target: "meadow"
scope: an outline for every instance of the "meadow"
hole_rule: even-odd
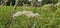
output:
[[[22,6],[20,6],[16,8],[16,12],[19,11],[27,10],[28,11],[32,11],[34,13],[39,13],[41,16],[37,18],[38,17],[30,17],[30,18],[24,15],[21,15],[17,17],[14,17],[17,19],[14,19],[10,26],[10,28],[60,28],[60,6],[59,8],[60,5],[58,6],[56,10],[55,10],[49,7],[52,5],[48,4],[46,5],[45,5],[41,7],[33,7],[27,6],[26,8]],[[6,24],[10,18],[13,10],[13,6],[0,6],[0,28],[5,28],[6,26]]]

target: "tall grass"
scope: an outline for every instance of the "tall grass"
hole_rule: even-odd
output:
[[[35,18],[31,17],[30,18],[24,15],[21,15],[17,17],[14,17],[17,19],[14,19],[14,20],[10,26],[10,28],[60,28],[60,8],[58,6],[57,10],[54,10],[50,8],[50,5],[45,6],[45,5],[42,7],[32,7],[34,8],[30,7],[26,6],[28,7],[24,9],[24,7],[18,7],[16,8],[16,12],[19,11],[28,10],[26,11],[31,11],[35,13],[39,13],[41,16],[39,18],[33,17]],[[7,21],[9,20],[12,13],[13,6],[4,6],[0,7],[0,28],[5,28]]]

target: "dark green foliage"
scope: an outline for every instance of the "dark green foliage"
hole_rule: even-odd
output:
[[[45,4],[56,3],[59,1],[57,0],[42,0],[41,4],[44,5]],[[31,4],[31,1],[25,0],[19,0],[19,5],[22,6],[24,2],[26,4]],[[12,5],[16,4],[15,3],[15,0],[12,0]],[[11,0],[7,2],[7,5],[10,5]],[[36,4],[41,3],[36,0],[34,4],[35,5],[37,1],[38,3]],[[1,3],[1,0],[0,1]],[[3,1],[4,0],[2,0],[2,1]]]
[[[57,0],[42,0],[42,3],[45,4],[56,3],[59,1]]]

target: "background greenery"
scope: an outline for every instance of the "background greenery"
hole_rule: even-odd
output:
[[[59,1],[57,0],[43,0],[41,1],[42,5],[47,4],[53,3],[57,3]],[[28,4],[32,3],[30,2],[32,1],[25,0],[19,0],[19,4],[22,6],[23,3]],[[7,3],[6,1],[7,5],[11,5],[10,4],[11,1],[9,0],[8,1]],[[15,4],[15,0],[12,0],[12,2],[13,6]],[[33,0],[33,1],[38,2],[38,0]],[[4,0],[0,0],[1,3],[1,1],[4,2]],[[40,1],[39,0],[39,2],[40,2]]]

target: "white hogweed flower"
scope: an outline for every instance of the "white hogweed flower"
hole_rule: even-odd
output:
[[[26,14],[32,13],[32,11],[24,11],[21,13]]]
[[[23,12],[19,11],[15,13],[12,17],[16,17],[22,15],[23,14],[29,17],[38,17],[41,16],[37,13],[33,13],[32,11],[21,11]]]
[[[58,6],[60,6],[60,3],[55,4]]]
[[[31,14],[26,14],[26,16],[31,17],[38,17],[41,16],[37,13],[33,14],[35,13],[29,13]]]
[[[22,15],[22,12],[20,11],[16,12],[12,17],[14,17],[17,16],[15,17]]]

